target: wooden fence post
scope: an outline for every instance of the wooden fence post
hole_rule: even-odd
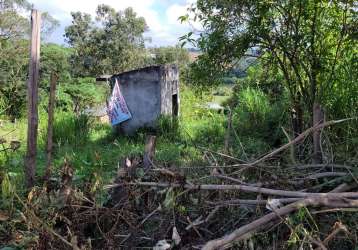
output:
[[[38,124],[38,90],[39,72],[40,50],[40,45],[41,13],[38,11],[33,9],[31,13],[31,41],[30,54],[29,73],[28,88],[27,92],[28,104],[28,121],[27,144],[27,151],[25,163],[25,174],[26,184],[27,188],[31,188],[34,186],[35,180],[36,164]]]
[[[52,163],[52,158],[53,138],[53,127],[54,113],[55,103],[56,89],[56,85],[58,80],[58,76],[56,73],[52,73],[51,76],[50,87],[50,91],[48,107],[48,117],[47,138],[47,142],[46,153],[47,161],[46,170],[44,178],[45,181],[47,181],[51,175]]]

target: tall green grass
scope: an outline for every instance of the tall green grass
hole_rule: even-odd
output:
[[[258,88],[250,87],[244,88],[235,88],[234,93],[229,102],[233,111],[233,116],[232,121],[235,132],[235,147],[240,153],[244,150],[246,154],[257,156],[267,151],[271,148],[282,144],[285,138],[280,126],[286,127],[288,119],[287,106],[288,108],[286,95],[281,96],[277,99],[273,99],[267,94]]]
[[[55,116],[55,120],[53,128],[53,139],[54,143],[61,145],[70,144],[70,145],[79,146],[86,144],[89,140],[91,127],[93,126],[93,121],[88,115],[82,114],[78,115],[78,116],[71,112],[58,112]]]

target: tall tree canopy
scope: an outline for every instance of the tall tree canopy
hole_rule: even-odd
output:
[[[144,18],[136,15],[132,8],[128,8],[123,11],[116,11],[108,5],[99,5],[97,9],[95,21],[89,14],[78,12],[71,13],[73,20],[71,25],[66,28],[65,36],[69,44],[73,47],[75,52],[72,58],[72,63],[75,75],[86,76],[108,73],[115,73],[141,66],[144,62],[146,53],[144,53],[144,38],[143,33],[148,29]]]

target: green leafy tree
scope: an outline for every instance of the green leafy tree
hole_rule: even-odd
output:
[[[50,44],[45,44],[41,46],[41,56],[40,69],[41,87],[45,87],[49,85],[50,77],[52,73],[57,73],[59,77],[59,81],[67,82],[71,79],[70,70],[70,65],[69,60],[72,53],[72,49],[61,46],[56,44],[48,43]]]
[[[20,10],[28,10],[31,6],[25,1],[2,0],[4,1],[0,1],[0,92],[3,105],[2,112],[11,116],[12,119],[19,115],[21,109],[24,105],[26,100],[25,95],[26,93],[24,89],[25,83],[24,83],[26,74],[22,74],[26,70],[27,62],[25,54],[28,56],[28,43],[24,39],[29,30],[28,24],[28,20],[17,13]]]
[[[153,56],[153,60],[155,64],[159,64],[174,63],[179,65],[180,66],[184,67],[189,64],[189,55],[188,50],[179,46],[170,46],[166,47],[162,47],[154,48],[150,50]]]
[[[90,76],[108,73],[112,74],[126,70],[135,68],[143,65],[148,56],[144,49],[144,39],[143,34],[147,28],[144,18],[138,17],[132,8],[128,8],[123,11],[116,11],[108,5],[98,5],[95,22],[90,15],[79,12],[72,13],[73,20],[71,25],[66,28],[65,36],[70,46],[74,48],[74,53],[71,59],[71,63],[74,75],[79,76]]]
[[[151,54],[152,60],[151,64],[157,64],[155,65],[166,64],[174,64],[178,65],[180,73],[180,78],[184,80],[186,79],[189,63],[190,65],[190,59],[188,50],[179,46],[169,46],[167,47],[163,47],[153,48],[149,50]]]
[[[30,13],[31,5],[30,3],[24,0],[1,0],[0,3],[0,94],[1,102],[4,107],[2,107],[2,113],[8,115],[13,119],[19,116],[26,102],[26,83],[28,71],[29,51],[29,43],[30,19],[23,17],[23,13]],[[42,18],[42,32],[44,39],[54,28],[59,23],[47,13],[43,13]]]
[[[191,11],[195,12],[195,18],[203,23],[204,30],[195,41],[197,46],[204,52],[192,68],[198,79],[210,80],[234,65],[246,52],[249,48],[258,47],[260,51],[260,60],[268,62],[277,66],[284,78],[284,84],[290,95],[291,105],[293,130],[295,135],[302,132],[304,112],[308,115],[312,124],[315,117],[321,115],[321,105],[324,101],[324,97],[331,94],[331,90],[340,79],[337,71],[346,56],[357,50],[356,34],[357,20],[357,9],[353,0],[334,1],[303,0],[265,1],[198,0],[197,5],[192,7]],[[187,40],[192,40],[191,35],[182,37]],[[188,19],[186,15],[182,20]]]
[[[1,42],[0,63],[0,97],[2,100],[3,105],[2,110],[3,114],[10,116],[11,119],[15,119],[15,118],[20,116],[21,112],[25,105],[26,101],[26,78],[28,69],[28,51],[29,45],[28,41],[22,40],[16,42],[4,41]]]

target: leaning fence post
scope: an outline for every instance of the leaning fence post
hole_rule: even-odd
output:
[[[53,138],[53,127],[54,113],[55,103],[56,89],[56,85],[58,80],[58,76],[55,72],[51,74],[50,87],[50,91],[48,107],[48,119],[47,136],[46,157],[47,162],[46,167],[46,169],[44,179],[46,181],[48,180],[51,174],[52,162],[52,158]]]
[[[36,165],[37,143],[38,115],[38,109],[37,105],[38,101],[38,90],[39,72],[40,50],[40,42],[41,14],[38,10],[33,9],[31,13],[31,42],[30,53],[29,74],[28,87],[27,91],[28,111],[28,120],[27,143],[27,151],[25,163],[25,173],[26,185],[28,189],[34,186]]]

